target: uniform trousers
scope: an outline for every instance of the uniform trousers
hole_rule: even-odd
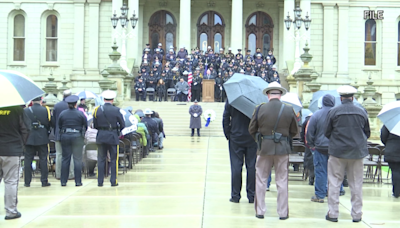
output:
[[[265,190],[267,183],[269,177],[273,166],[275,167],[275,181],[277,188],[278,193],[277,196],[277,212],[280,217],[287,217],[289,213],[288,204],[288,177],[289,155],[266,155],[262,156],[257,156],[256,169],[256,188],[255,205],[256,215],[264,215],[266,211],[265,200]]]
[[[393,194],[395,197],[399,197],[400,195],[400,162],[388,162],[389,166],[392,172],[392,180],[393,190]]]
[[[24,154],[24,178],[25,184],[29,184],[31,183],[32,175],[32,162],[36,153],[37,150],[38,152],[39,158],[39,162],[41,174],[41,182],[43,183],[47,183],[48,181],[48,148],[47,144],[43,145],[39,145],[35,146],[30,145],[26,145],[26,150]]]
[[[241,197],[242,179],[242,171],[243,165],[245,162],[247,172],[246,183],[247,198],[252,201],[254,200],[255,188],[255,169],[257,145],[255,142],[246,147],[236,143],[232,140],[229,140],[229,149],[231,169],[231,198],[236,201],[239,201]]]
[[[200,94],[201,90],[199,89],[192,89],[192,96],[191,100],[193,103],[196,99],[199,103],[200,101]]]
[[[146,99],[146,91],[135,91],[136,97],[136,101],[140,101],[139,100],[140,97],[142,101],[145,101]]]
[[[329,209],[328,214],[330,218],[338,218],[339,214],[339,195],[341,186],[344,178],[345,172],[347,173],[349,187],[351,192],[351,202],[352,206],[351,215],[354,221],[355,220],[361,219],[362,215],[362,205],[363,207],[362,198],[363,172],[363,159],[344,159],[335,157],[330,154],[328,162],[328,207]]]
[[[73,157],[74,169],[75,183],[77,184],[82,183],[81,179],[82,163],[83,149],[84,141],[80,133],[66,133],[61,136],[62,154],[62,160],[61,179],[61,183],[67,183],[69,174],[71,170],[70,171],[71,156]]]
[[[5,188],[4,203],[6,212],[6,216],[14,216],[18,213],[17,208],[18,198],[17,200],[18,190],[19,177],[20,161],[20,156],[0,156],[0,184],[2,179],[4,179]]]
[[[178,101],[182,102],[186,102],[187,100],[187,94],[185,94],[181,92],[177,94]]]
[[[56,141],[55,146],[56,144],[56,178],[59,179],[61,178],[62,159],[62,146],[60,141]],[[73,179],[74,177],[74,163],[70,163],[69,176],[68,180],[69,179]]]
[[[105,167],[107,158],[107,152],[111,153],[110,154],[110,166],[111,172],[110,181],[112,185],[117,184],[118,162],[118,145],[114,145],[103,143],[102,144],[98,144],[98,161],[97,159],[98,165],[98,184],[101,185],[103,184],[104,180]]]

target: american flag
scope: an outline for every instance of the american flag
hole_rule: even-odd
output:
[[[193,80],[192,76],[192,72],[189,72],[188,77],[189,90],[188,93],[188,100],[190,103],[192,94],[191,92],[192,78]]]

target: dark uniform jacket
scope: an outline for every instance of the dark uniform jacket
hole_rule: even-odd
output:
[[[329,146],[329,154],[335,157],[346,159],[361,159],[368,155],[367,140],[370,136],[370,128],[367,113],[362,109],[354,105],[352,101],[348,99],[342,100],[342,105],[332,108],[328,114],[325,135],[330,141]]]
[[[146,124],[148,131],[152,134],[150,135],[157,134],[157,136],[160,132],[159,129],[160,131],[158,124],[155,120],[150,117],[144,117],[142,120],[143,123],[147,123]]]
[[[69,109],[63,111],[60,115],[57,122],[60,134],[59,133],[59,138],[56,139],[59,141],[61,140],[61,135],[65,133],[62,131],[68,128],[77,130],[81,131],[82,138],[84,135],[87,129],[87,119],[84,114],[80,111],[74,108],[75,109],[71,109],[67,108]]]
[[[329,140],[325,136],[325,130],[324,128],[326,124],[326,120],[328,112],[335,106],[335,99],[333,95],[327,94],[322,98],[322,102],[323,106],[320,110],[316,111],[312,116],[309,122],[306,137],[309,148],[315,148],[318,152],[323,154],[328,155]]]
[[[146,86],[145,82],[138,82],[136,83],[134,89],[135,87],[135,91],[140,92],[144,92],[146,90]],[[141,91],[137,90],[139,89],[143,89]]]
[[[64,100],[57,103],[54,107],[53,113],[53,117],[52,119],[55,135],[55,139],[58,140],[59,140],[59,132],[58,119],[62,111],[67,110],[68,108],[68,104],[69,103],[65,102],[65,97]]]
[[[28,108],[25,108],[24,112],[28,117],[32,123],[37,122],[44,127],[40,127],[36,129],[32,127],[26,145],[31,145],[35,146],[40,145],[47,145],[49,142],[49,134],[51,127],[51,118],[50,111],[45,107],[41,106],[41,105],[36,103],[32,106]]]
[[[258,114],[258,118],[256,121],[256,110],[254,113],[249,126],[248,129],[251,135],[254,139],[257,132],[261,133],[264,136],[271,136],[281,108],[282,103],[279,99],[271,99],[268,103],[264,104],[259,108]],[[285,105],[279,122],[276,129],[276,132],[281,133],[285,137],[294,137],[298,132],[297,121],[296,116],[294,112],[292,107]],[[263,139],[261,149],[257,151],[257,155],[285,155],[290,153],[291,149],[290,144],[288,140],[283,140],[276,144],[272,139]]]
[[[249,147],[253,144],[255,144],[254,140],[249,133],[248,128],[250,122],[250,118],[249,118],[241,112],[232,106],[226,100],[225,109],[223,115],[223,128],[226,139],[234,141],[236,145],[237,144],[242,146]]]
[[[191,88],[193,90],[201,90],[202,86],[202,78],[201,78],[198,76],[194,76],[192,81]]]
[[[125,127],[125,123],[122,115],[119,108],[114,106],[109,103],[105,103],[102,111],[102,107],[97,107],[94,112],[94,119],[93,117],[94,128],[98,130],[98,133],[96,139],[96,144],[102,144],[119,145],[119,132]],[[111,124],[111,130],[110,127]]]
[[[23,108],[20,106],[15,106],[11,107],[4,107],[0,108],[0,156],[22,156],[24,151],[24,146],[28,138],[30,128],[30,124],[29,119],[25,114]]]
[[[395,135],[389,132],[389,130],[385,127],[387,126],[383,126],[381,130],[381,140],[382,142],[385,146],[385,154],[384,158],[385,162],[400,162],[400,149],[399,151],[400,145],[400,136]]]

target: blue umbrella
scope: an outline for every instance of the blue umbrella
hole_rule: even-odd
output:
[[[84,90],[84,91],[79,92],[74,95],[77,95],[81,100],[82,98],[87,99],[94,99],[98,97],[98,95],[93,92]]]
[[[400,101],[394,101],[396,102],[392,102],[385,105],[380,112],[377,117],[380,119],[390,132],[391,133],[400,136]]]
[[[21,73],[16,71],[4,70],[0,70],[0,107],[5,107],[19,105],[24,105],[33,99],[43,95],[44,91],[37,86],[32,80]]]
[[[329,94],[333,95],[335,98],[335,107],[341,105],[340,95],[338,94],[337,90],[325,90],[327,91],[322,90],[314,93],[311,101],[309,107],[310,111],[314,112],[318,110],[319,109],[318,104],[319,99],[321,99],[321,104],[322,99],[324,95]],[[359,107],[364,109],[362,105],[354,98],[354,104]]]
[[[240,74],[236,73],[223,85],[226,92],[229,103],[231,105],[250,118],[252,117],[255,107],[260,104],[264,102],[268,102],[268,98],[263,93],[263,91],[269,84],[259,77]]]

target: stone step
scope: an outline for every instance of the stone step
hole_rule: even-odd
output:
[[[164,123],[164,129],[167,136],[186,136],[190,135],[191,131],[189,128],[190,120],[190,116],[188,112],[190,107],[194,103],[166,102],[153,102],[149,101],[145,102],[141,101],[138,102],[134,101],[125,101],[120,107],[125,108],[123,107],[132,106],[134,112],[138,109],[140,109],[144,111],[147,107],[158,112]],[[202,106],[203,112],[209,109],[215,110],[216,114],[216,119],[210,123],[209,127],[205,128],[206,120],[202,117],[202,124],[201,135],[204,136],[223,137],[222,119],[225,103],[198,103]]]

